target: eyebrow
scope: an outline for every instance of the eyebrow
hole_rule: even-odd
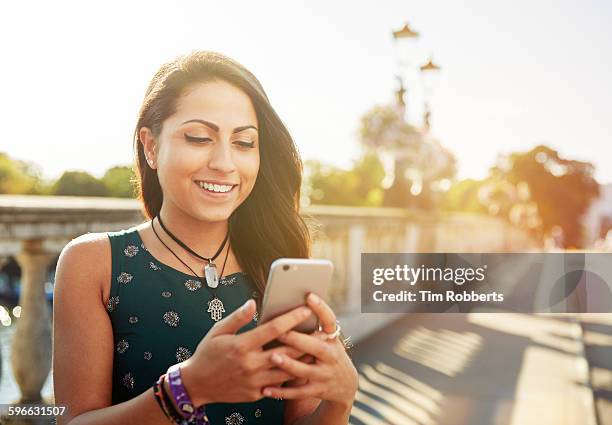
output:
[[[215,124],[211,122],[199,119],[192,119],[184,122],[181,124],[194,123],[199,123],[204,125],[210,128],[216,132],[220,131],[219,130],[219,127]],[[259,130],[254,126],[252,125],[247,125],[243,126],[237,127],[233,129],[232,134],[240,132],[251,128],[257,131]]]

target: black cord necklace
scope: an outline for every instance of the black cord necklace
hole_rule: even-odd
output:
[[[216,270],[216,266],[213,262],[222,251],[229,237],[230,229],[230,225],[228,221],[228,228],[224,239],[221,245],[213,257],[207,258],[200,255],[189,247],[171,232],[167,229],[162,220],[160,215],[158,213],[157,217],[160,224],[164,231],[180,246],[191,254],[200,259],[208,262],[204,268],[204,275],[208,286],[212,288],[216,288],[219,282],[219,278]]]
[[[207,288],[212,295],[212,299],[208,303],[208,311],[211,315],[211,319],[216,322],[222,319],[222,315],[225,311],[222,301],[217,296],[215,290],[203,284],[200,276],[187,264],[164,242],[156,231],[154,224],[154,220],[151,220],[151,226],[157,238],[174,256],[176,258],[192,272],[201,284]],[[229,253],[230,246],[229,245],[221,271],[221,276],[222,278]],[[158,220],[159,216],[157,216]]]

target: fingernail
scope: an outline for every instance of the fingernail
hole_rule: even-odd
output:
[[[302,312],[302,316],[305,317],[309,317],[311,313],[311,310],[307,308],[304,308]]]
[[[316,305],[318,305],[321,301],[320,297],[313,293],[310,293],[309,298],[312,303]]]
[[[282,357],[277,353],[274,353],[272,356],[273,363],[274,362],[278,364],[281,364],[283,361]]]
[[[270,396],[272,395],[272,391],[271,390],[266,388],[265,390],[264,388],[263,394],[266,396]]]

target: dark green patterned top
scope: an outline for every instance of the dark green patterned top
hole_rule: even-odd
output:
[[[214,323],[208,310],[208,302],[212,297],[210,291],[196,278],[160,262],[147,251],[136,227],[115,232],[107,232],[112,248],[112,275],[111,290],[107,308],[112,324],[115,349],[113,371],[112,404],[117,404],[135,397],[150,388],[158,378],[172,365],[190,357],[199,343]],[[215,403],[207,406],[207,413],[212,425],[283,424],[284,401],[265,397],[256,402],[238,403]],[[225,307],[224,318],[257,293],[253,283],[245,273],[240,272],[221,277],[216,292]],[[240,332],[255,328],[257,320],[256,316]]]

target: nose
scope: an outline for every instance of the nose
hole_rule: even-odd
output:
[[[231,149],[231,143],[228,141],[220,141],[213,146],[213,147],[209,161],[209,168],[225,173],[230,173],[235,171],[235,165],[233,161]]]

